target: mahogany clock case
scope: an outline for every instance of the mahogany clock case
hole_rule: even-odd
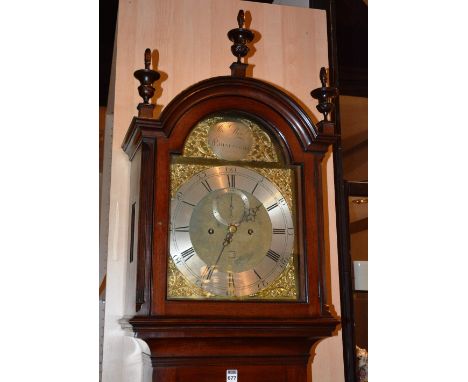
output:
[[[123,319],[121,323],[149,345],[151,356],[153,381],[175,382],[185,380],[212,382],[225,380],[227,370],[236,369],[242,382],[295,382],[306,381],[310,372],[310,349],[318,341],[332,335],[339,322],[331,313],[326,302],[321,161],[329,146],[335,140],[333,124],[322,122],[315,126],[305,112],[292,98],[273,86],[255,79],[231,76],[212,78],[198,83],[185,90],[169,103],[158,119],[134,117],[122,146],[132,161],[131,172],[131,201],[132,211],[131,254],[136,252],[137,264],[136,287],[136,315],[130,319]],[[286,165],[298,168],[296,190],[296,230],[299,234],[298,256],[299,298],[292,302],[247,300],[232,301],[218,300],[172,300],[167,298],[167,286],[169,241],[170,169],[172,156],[181,154],[187,138],[198,122],[212,114],[236,111],[259,122],[277,142]]]
[[[151,85],[161,76],[151,68],[151,50],[145,50],[145,69],[137,70],[134,75],[140,82],[139,92],[145,103],[138,104],[139,116],[133,118],[122,147],[131,160],[130,189],[131,220],[130,225],[130,259],[136,258],[136,315],[120,320],[123,327],[132,331],[134,336],[145,341],[150,351],[153,381],[173,382],[191,380],[210,382],[226,380],[227,370],[238,370],[240,382],[295,382],[306,381],[310,373],[311,347],[320,340],[332,336],[339,323],[327,304],[322,175],[322,158],[336,140],[334,123],[328,121],[327,116],[333,109],[332,99],[338,94],[336,88],[326,87],[326,68],[320,70],[321,87],[311,92],[312,97],[319,101],[317,108],[324,116],[324,120],[315,125],[305,111],[286,93],[263,81],[245,77],[247,64],[240,61],[250,51],[246,44],[252,42],[254,34],[244,27],[245,15],[241,9],[237,19],[239,27],[229,31],[228,36],[233,43],[231,51],[238,60],[231,65],[231,76],[214,77],[195,84],[176,96],[163,110],[158,120],[153,118],[154,105],[148,103],[156,91]],[[200,299],[174,298],[168,293],[171,213],[171,168],[174,156],[183,156],[184,147],[191,133],[202,120],[223,113],[235,113],[256,121],[276,143],[283,159],[282,165],[295,170],[295,198],[294,219],[297,298],[291,300],[238,298],[228,299],[204,298]],[[240,163],[227,161],[226,165],[243,167]]]
[[[169,103],[158,119],[134,117],[122,146],[133,162],[140,161],[138,165],[132,164],[132,199],[137,201],[137,209],[135,227],[134,251],[137,255],[136,316],[157,317],[201,317],[250,319],[327,318],[330,331],[338,323],[330,314],[325,300],[323,216],[321,173],[321,161],[328,147],[336,139],[332,132],[323,132],[315,126],[302,108],[290,97],[280,90],[262,81],[250,78],[226,77],[212,78],[198,83],[185,90]],[[297,186],[297,221],[299,236],[299,299],[293,302],[275,301],[175,301],[166,299],[168,238],[170,190],[170,164],[172,155],[181,153],[186,139],[193,127],[202,119],[215,113],[237,111],[258,120],[278,142],[287,165],[300,167]]]

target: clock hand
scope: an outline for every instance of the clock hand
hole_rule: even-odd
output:
[[[255,218],[258,211],[262,204],[260,204],[256,207],[247,209],[244,211],[244,215],[242,220],[241,221],[241,222],[246,221],[255,221]]]
[[[225,248],[231,243],[233,236],[236,231],[236,227],[234,225],[230,225],[229,230],[222,244],[224,246],[223,247],[220,252],[214,265],[213,264],[213,269],[217,265],[220,259]]]

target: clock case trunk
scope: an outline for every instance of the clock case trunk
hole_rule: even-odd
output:
[[[132,162],[131,198],[137,206],[134,236],[132,252],[136,253],[137,264],[135,317],[121,320],[122,325],[132,330],[137,337],[146,341],[150,347],[155,381],[171,381],[182,380],[190,375],[198,375],[198,380],[208,381],[223,380],[227,367],[239,370],[241,381],[306,381],[311,346],[321,339],[332,335],[340,321],[331,314],[326,300],[325,279],[323,196],[321,163],[329,146],[336,138],[332,123],[323,121],[315,125],[304,110],[288,94],[258,79],[227,77],[213,78],[197,83],[181,93],[166,106],[159,119],[135,117],[132,121],[122,146]],[[301,176],[297,202],[297,222],[302,225],[303,237],[300,244],[299,265],[300,300],[296,302],[244,301],[170,300],[166,299],[168,242],[169,238],[170,172],[171,155],[181,153],[187,136],[199,121],[215,112],[237,111],[250,115],[261,122],[278,141],[288,164],[301,166]]]

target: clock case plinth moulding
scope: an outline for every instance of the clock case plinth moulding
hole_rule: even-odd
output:
[[[315,343],[333,334],[339,322],[327,305],[325,288],[324,229],[321,163],[330,145],[335,141],[334,126],[327,118],[315,125],[307,114],[290,96],[273,86],[257,79],[245,77],[246,64],[239,61],[247,52],[242,47],[251,37],[239,21],[239,28],[229,32],[229,37],[234,43],[232,50],[239,60],[231,65],[231,76],[214,77],[195,84],[176,96],[163,110],[159,119],[152,119],[154,106],[148,102],[154,93],[153,83],[160,76],[149,68],[151,52],[148,48],[145,54],[145,68],[134,73],[141,83],[139,91],[145,102],[138,104],[139,116],[133,118],[122,145],[131,160],[140,154],[139,166],[132,166],[135,182],[131,196],[138,201],[138,218],[135,222],[136,282],[136,317],[122,319],[121,324],[147,343],[150,349],[153,368],[153,381],[178,381],[182,380],[213,381],[224,380],[226,369],[238,369],[241,381],[307,381],[311,348]],[[268,301],[185,300],[179,301],[166,299],[169,211],[171,154],[182,152],[185,140],[197,122],[214,113],[233,110],[240,111],[260,121],[278,141],[288,164],[301,165],[301,172],[298,222],[303,225],[304,237],[301,244],[300,279],[301,300],[296,302]],[[329,95],[319,101],[326,102],[333,97]],[[322,80],[322,92],[328,89]]]

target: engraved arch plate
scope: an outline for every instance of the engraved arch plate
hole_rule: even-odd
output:
[[[207,141],[209,146],[213,152],[218,158],[233,161],[245,159],[250,152],[254,141],[253,134],[249,126],[238,120],[226,121],[217,122],[211,125],[208,131]]]
[[[245,116],[242,113],[232,112],[212,115],[198,122],[189,135],[185,143],[183,154],[184,157],[194,157],[226,160],[233,161],[246,161],[281,162],[280,156],[274,142],[265,130],[254,120]]]

